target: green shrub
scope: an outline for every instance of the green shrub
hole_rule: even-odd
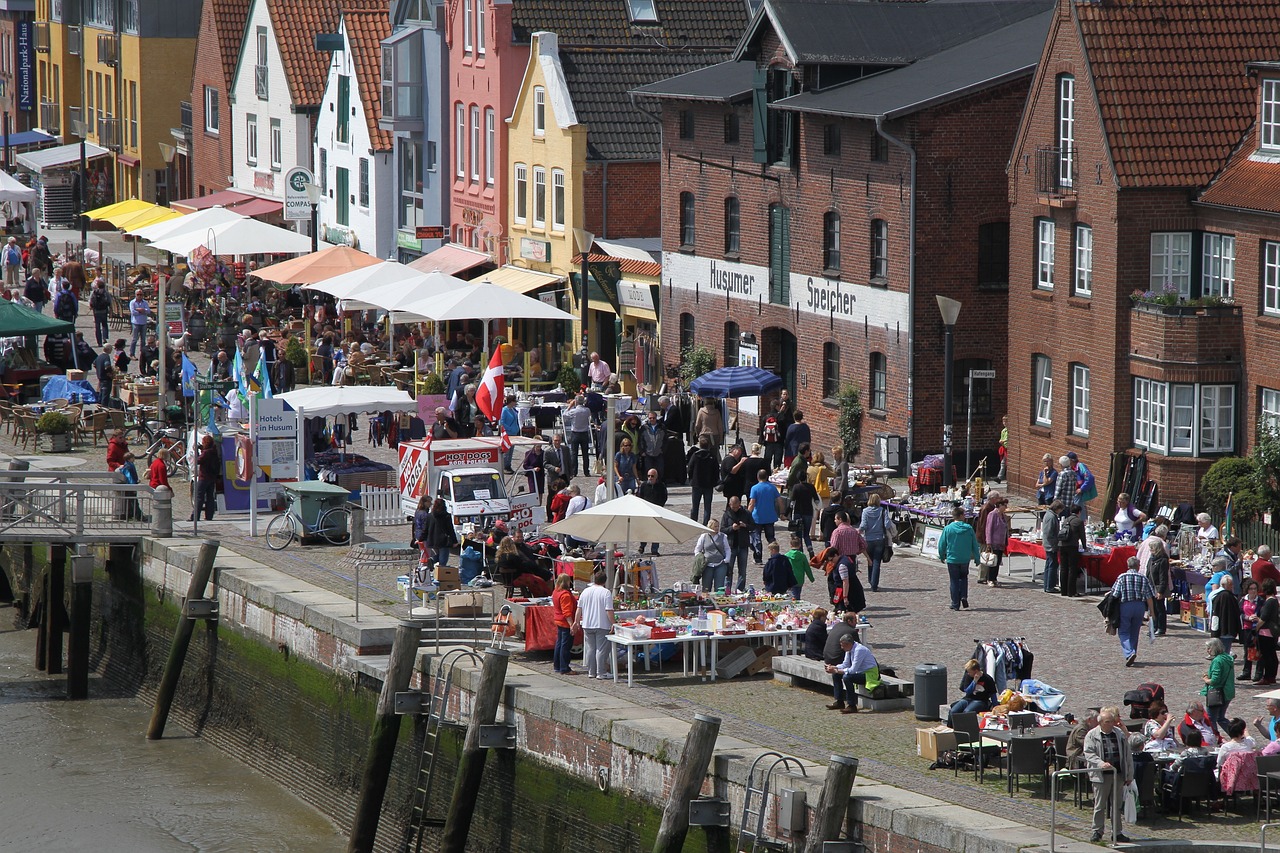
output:
[[[573,365],[570,361],[565,361],[561,366],[556,376],[557,382],[562,389],[569,393],[575,393],[581,388],[582,384],[581,374]]]
[[[845,452],[845,458],[851,462],[855,459],[860,451],[862,422],[864,411],[860,396],[860,390],[857,385],[847,384],[841,388],[837,397],[838,407],[838,432],[842,446]]]
[[[1253,460],[1239,457],[1226,457],[1214,462],[1200,483],[1200,501],[1207,511],[1219,517],[1223,514],[1228,495],[1232,495],[1233,521],[1250,521],[1259,517],[1267,508],[1267,502],[1258,488],[1258,466]]]
[[[446,384],[439,374],[434,372],[427,372],[421,376],[420,380],[422,393],[430,395],[435,395],[444,394],[446,390]]]
[[[297,370],[305,370],[308,359],[308,354],[306,349],[302,342],[296,337],[289,337],[285,345],[284,356],[287,361]]]
[[[681,377],[686,386],[694,380],[714,370],[716,366],[715,353],[708,346],[694,345],[683,349],[680,370]]]
[[[72,427],[70,419],[62,413],[49,411],[42,414],[36,424],[36,431],[43,434],[54,435],[60,435],[69,432]]]

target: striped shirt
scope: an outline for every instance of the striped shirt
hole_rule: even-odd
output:
[[[1114,584],[1111,591],[1121,603],[1136,601],[1144,601],[1155,596],[1152,585],[1145,575],[1136,570],[1127,570],[1118,577]]]

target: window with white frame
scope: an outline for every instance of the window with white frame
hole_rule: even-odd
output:
[[[456,162],[455,173],[457,178],[461,179],[465,178],[466,107],[459,102],[455,107],[455,156]]]
[[[533,166],[533,225],[537,227],[545,227],[546,213],[546,172],[543,166]]]
[[[1058,115],[1057,119],[1059,155],[1059,185],[1065,188],[1073,187],[1074,156],[1074,78],[1070,75],[1063,75],[1058,78]]]
[[[516,163],[514,169],[514,182],[515,186],[514,199],[514,220],[518,223],[527,223],[528,197],[528,172],[526,164]]]
[[[488,186],[493,186],[495,182],[495,176],[494,169],[495,165],[496,133],[496,127],[495,114],[493,108],[486,108],[485,115],[485,181]]]
[[[207,133],[218,135],[220,123],[219,104],[219,94],[217,89],[204,85],[204,105],[205,111],[204,128]]]
[[[473,51],[473,28],[474,0],[464,0],[463,11],[464,53],[471,54]]]
[[[1051,412],[1052,408],[1052,363],[1049,357],[1037,354],[1033,356],[1033,401],[1034,423],[1043,426],[1051,426],[1052,422]]]
[[[480,110],[478,106],[473,105],[470,109],[470,177],[472,182],[478,183],[480,179],[481,145]]]
[[[1191,299],[1191,249],[1192,235],[1188,232],[1157,232],[1151,234],[1150,289],[1158,293],[1176,293],[1182,298]]]
[[[270,155],[271,169],[275,171],[281,170],[282,166],[282,128],[280,119],[270,119]]]
[[[534,88],[534,135],[540,137],[545,135],[546,126],[545,105],[545,89],[540,86]]]
[[[419,225],[425,225],[423,188],[424,176],[423,149],[421,144],[403,138],[398,140],[400,160],[399,169],[400,212],[398,225],[401,230],[413,230]]]
[[[873,282],[881,283],[887,281],[888,263],[888,224],[886,220],[880,219],[873,219],[870,224],[870,277]]]
[[[1072,364],[1071,374],[1072,390],[1072,401],[1071,432],[1076,435],[1085,436],[1089,435],[1090,417],[1090,374],[1089,369],[1085,364]]]
[[[1280,80],[1270,79],[1262,81],[1260,135],[1260,148],[1275,151],[1280,150]]]
[[[1260,388],[1259,419],[1259,426],[1273,430],[1280,430],[1280,390],[1265,388]]]
[[[1202,295],[1231,299],[1234,295],[1235,237],[1230,235],[1207,233],[1202,235]]]
[[[476,52],[478,56],[484,56],[486,53],[486,33],[485,29],[486,7],[486,0],[476,0]]]
[[[1036,285],[1037,289],[1052,290],[1054,285],[1054,263],[1056,231],[1054,220],[1041,218],[1037,220],[1037,243],[1036,252],[1037,262]]]
[[[258,161],[258,144],[257,121],[256,115],[250,114],[246,116],[246,163],[251,166],[256,166]]]
[[[1236,389],[1234,385],[1215,385],[1171,384],[1138,377],[1134,379],[1134,443],[1136,447],[1170,455],[1200,455],[1233,453],[1235,448]],[[1273,405],[1280,405],[1280,392],[1274,392]],[[1263,400],[1267,400],[1264,388]]]
[[[1267,241],[1263,243],[1262,262],[1263,312],[1272,315],[1280,315],[1280,243]]]
[[[563,170],[557,168],[552,170],[552,228],[556,231],[563,231],[565,227],[566,201],[565,174]]]
[[[1075,230],[1075,264],[1073,280],[1073,294],[1078,296],[1087,297],[1091,296],[1092,287],[1093,263],[1093,250],[1092,227],[1082,224],[1077,224]]]

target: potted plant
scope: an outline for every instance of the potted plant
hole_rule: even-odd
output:
[[[66,415],[59,412],[45,412],[38,419],[35,428],[38,433],[49,437],[49,451],[57,453],[71,451],[71,440],[72,422]]]

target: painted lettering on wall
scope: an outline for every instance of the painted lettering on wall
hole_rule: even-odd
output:
[[[710,264],[710,271],[709,286],[713,289],[741,295],[750,296],[754,293],[755,278],[753,274],[718,267],[713,259]]]
[[[838,282],[831,282],[826,280],[809,277],[806,281],[807,300],[804,307],[812,311],[821,313],[832,312],[839,314],[852,314],[857,305],[857,299],[856,294],[847,290],[842,290]]]

